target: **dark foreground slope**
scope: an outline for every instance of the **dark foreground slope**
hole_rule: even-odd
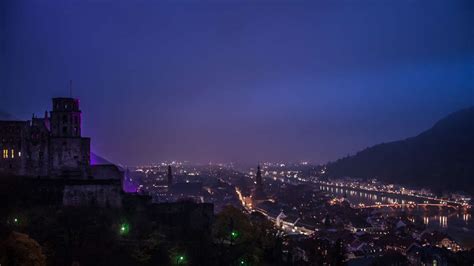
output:
[[[328,164],[328,174],[333,177],[347,176],[365,178],[371,178],[376,177],[386,181],[404,184],[430,187],[439,191],[444,190],[462,190],[467,192],[474,193],[474,106],[451,114],[439,121],[430,129],[415,137],[393,142],[376,145],[359,152],[355,155],[344,158]]]

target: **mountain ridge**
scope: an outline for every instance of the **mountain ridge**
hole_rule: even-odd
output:
[[[334,177],[348,176],[362,178],[378,178],[385,181],[423,187],[429,187],[437,191],[447,190],[452,191],[462,190],[474,194],[474,153],[474,105],[450,114],[436,122],[431,128],[415,136],[401,140],[378,144],[360,151],[354,155],[343,158],[327,164],[327,177]]]

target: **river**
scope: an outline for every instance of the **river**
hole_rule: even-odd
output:
[[[427,228],[433,229],[445,232],[466,248],[474,248],[474,221],[471,213],[463,211],[455,211],[439,208],[431,208],[427,211],[421,207],[408,209],[403,209],[409,216],[422,219]],[[378,192],[367,191],[345,188],[320,185],[319,188],[337,197],[345,196],[352,205],[357,205],[360,203],[367,205],[375,205],[377,201],[383,204],[398,203],[404,204],[410,201],[417,203],[424,203],[425,200],[415,197],[407,195],[400,195]],[[392,210],[386,207],[385,211],[390,211]],[[400,208],[394,211],[400,212]]]

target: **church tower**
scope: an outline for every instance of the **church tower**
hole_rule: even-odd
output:
[[[263,191],[263,185],[261,171],[260,165],[258,165],[256,176],[256,189],[259,191]]]
[[[267,198],[265,194],[263,186],[263,182],[260,165],[258,165],[256,175],[256,185],[254,190],[252,194],[252,197],[256,204],[259,201],[266,200]]]
[[[171,165],[168,165],[167,176],[168,187],[171,187],[173,183],[173,178]]]

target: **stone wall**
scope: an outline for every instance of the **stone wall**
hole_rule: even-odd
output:
[[[48,176],[49,172],[49,131],[47,126],[48,122],[46,118],[44,119],[33,118],[30,129],[28,135],[26,148],[25,155],[25,174],[31,176],[39,176],[43,177]]]
[[[87,178],[90,174],[90,138],[60,138],[50,137],[49,155],[50,171],[51,176],[59,176],[71,178]]]
[[[171,227],[181,227],[181,229],[186,229],[187,234],[197,231],[203,232],[204,231],[210,231],[214,215],[214,205],[210,203],[198,203],[184,201],[180,202],[163,203],[148,205],[147,211],[151,216],[153,220],[163,225]]]
[[[100,184],[91,182],[90,184],[66,184],[64,188],[63,199],[63,206],[80,206],[103,207],[120,208],[122,205],[122,200],[121,189],[120,184],[115,183],[109,184]]]
[[[112,164],[104,164],[100,165],[92,165],[91,168],[91,175],[93,179],[109,179],[122,180],[124,176],[124,172],[119,169],[116,165]]]

